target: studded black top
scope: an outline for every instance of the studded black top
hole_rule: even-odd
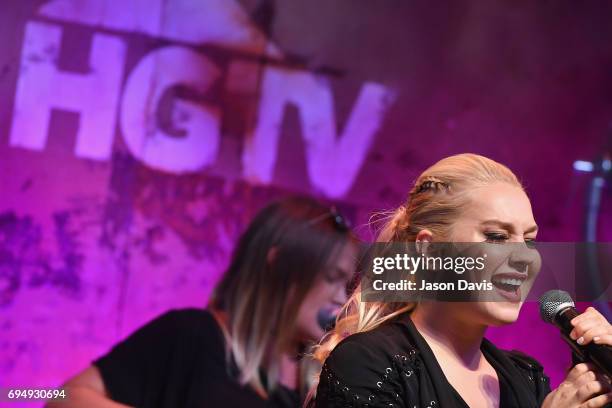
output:
[[[314,404],[315,408],[342,407],[366,407],[451,408],[455,407],[470,408],[446,379],[440,366],[433,353],[408,316],[401,316],[371,331],[355,334],[342,341],[332,352],[323,366]],[[499,379],[501,408],[538,408],[550,390],[549,379],[543,372],[542,366],[534,359],[520,352],[501,350],[485,338],[480,346],[483,354],[496,371]]]

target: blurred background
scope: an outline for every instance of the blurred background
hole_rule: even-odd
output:
[[[612,3],[604,1],[494,1],[220,0],[4,0],[0,5],[0,330],[0,386],[56,386],[148,320],[171,308],[205,305],[212,288],[224,270],[236,239],[255,212],[272,199],[300,192],[336,204],[351,220],[361,238],[372,239],[368,219],[373,212],[398,207],[420,171],[447,155],[466,152],[482,154],[509,166],[527,186],[542,241],[612,241],[612,201],[605,175],[609,174],[612,104]],[[537,303],[529,302],[516,325],[491,330],[488,337],[501,347],[520,349],[542,362],[554,385],[560,382],[571,358],[556,329],[540,322]]]

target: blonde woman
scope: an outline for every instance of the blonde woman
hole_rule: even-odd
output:
[[[356,258],[356,245],[344,220],[334,209],[307,198],[290,198],[270,205],[260,211],[239,240],[228,269],[216,289],[207,309],[182,309],[168,312],[142,327],[65,384],[68,396],[67,401],[52,403],[48,406],[99,407],[277,407],[292,408],[302,405],[300,357],[305,346],[319,340],[323,334],[319,317],[338,311],[347,298],[346,287],[354,271]]]
[[[518,318],[522,301],[385,303],[361,301],[362,289],[360,285],[344,307],[334,330],[327,335],[315,352],[315,357],[323,363],[315,398],[308,403],[318,408],[333,407],[503,407],[602,407],[612,400],[609,382],[590,365],[580,364],[574,367],[560,387],[551,392],[547,376],[536,360],[521,353],[500,350],[484,337],[487,327],[510,324]],[[405,204],[397,209],[379,237],[382,242],[409,242],[425,246],[432,242],[466,242],[515,243],[526,248],[536,238],[537,228],[529,200],[517,178],[508,168],[487,158],[472,154],[462,154],[443,159],[424,171],[416,181]],[[593,341],[612,345],[612,327],[602,315],[591,308],[573,321],[575,327],[571,337],[583,344]],[[502,267],[520,279],[539,267],[540,258],[528,249],[509,256]],[[526,337],[524,341],[538,341]]]

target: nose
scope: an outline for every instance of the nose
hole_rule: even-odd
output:
[[[512,243],[513,248],[508,261],[509,266],[513,268],[519,272],[526,273],[530,265],[534,263],[537,260],[538,254],[536,250],[528,247],[525,243]]]

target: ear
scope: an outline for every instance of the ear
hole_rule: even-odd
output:
[[[268,265],[272,265],[275,261],[277,257],[278,251],[278,247],[274,246],[268,250],[266,257],[266,260],[268,264]]]
[[[431,231],[427,229],[422,229],[424,230],[419,231],[416,237],[415,242],[416,249],[419,254],[426,254],[429,246],[433,239],[433,235]]]

